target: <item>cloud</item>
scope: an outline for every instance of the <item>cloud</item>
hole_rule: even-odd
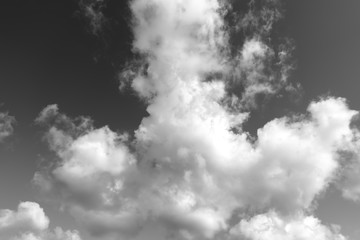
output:
[[[208,83],[205,90],[196,84],[188,100],[177,102],[167,101],[167,105],[153,109],[150,116],[144,120],[136,133],[136,156],[128,149],[125,139],[105,127],[97,129],[91,128],[76,137],[71,138],[71,132],[62,132],[59,136],[70,141],[60,147],[51,147],[61,160],[48,171],[38,172],[33,181],[46,192],[51,192],[66,209],[95,236],[111,236],[115,239],[121,237],[129,239],[149,239],[148,234],[152,233],[155,239],[165,239],[169,235],[176,236],[176,239],[199,238],[213,238],[216,234],[225,232],[231,228],[229,221],[237,211],[268,211],[272,208],[286,216],[292,216],[303,209],[309,209],[315,197],[327,188],[339,166],[337,160],[340,156],[336,153],[353,135],[350,125],[351,119],[357,112],[348,109],[344,99],[338,98],[329,98],[314,102],[308,108],[309,116],[285,117],[271,121],[258,131],[258,139],[254,144],[248,140],[245,133],[235,134],[230,130],[233,117],[217,104],[216,91],[225,85]],[[58,128],[50,127],[48,134],[58,134]],[[57,113],[60,119],[71,119],[60,113]],[[175,114],[186,110],[186,114]],[[68,122],[68,126],[76,126]]]
[[[77,231],[63,231],[61,228],[57,227],[52,231],[48,230],[49,224],[49,218],[45,214],[43,209],[37,203],[31,202],[21,202],[18,207],[17,211],[13,211],[8,209],[4,209],[0,210],[0,236],[2,239],[21,240],[81,240],[81,239]]]
[[[224,60],[221,53],[221,49],[224,45],[227,37],[223,30],[224,24],[220,14],[220,4],[215,0],[185,1],[166,1],[131,1],[130,6],[133,16],[133,26],[134,38],[133,47],[134,51],[142,56],[141,65],[146,67],[142,70],[132,75],[132,87],[138,94],[141,97],[149,99],[155,95],[160,91],[168,91],[168,89],[176,86],[178,78],[190,80],[208,72],[218,72],[223,70],[223,66]],[[138,65],[138,60],[134,65]],[[135,69],[130,66],[129,69]]]
[[[309,236],[320,237],[328,235],[341,240],[341,234],[322,225],[315,217],[298,214],[303,211],[310,212],[314,201],[335,179],[342,157],[339,152],[347,148],[355,136],[351,126],[352,118],[358,113],[348,108],[345,99],[330,97],[311,102],[306,113],[282,117],[270,121],[257,131],[257,136],[252,138],[242,127],[252,112],[247,112],[254,104],[254,98],[258,93],[277,94],[283,88],[290,87],[286,79],[290,46],[285,44],[276,51],[264,40],[273,26],[264,20],[274,21],[278,18],[277,11],[278,1],[266,1],[265,8],[261,8],[260,13],[250,12],[248,18],[255,18],[241,27],[259,29],[246,39],[235,58],[229,57],[227,25],[223,17],[228,7],[215,0],[182,0],[178,1],[160,0],[132,0],[130,6],[133,16],[133,29],[134,35],[133,50],[141,59],[128,67],[125,76],[132,89],[147,105],[148,116],[143,119],[132,140],[127,133],[114,132],[107,127],[95,128],[89,118],[84,117],[72,118],[60,113],[56,105],[50,105],[41,112],[36,122],[46,128],[45,138],[54,155],[55,161],[49,161],[49,166],[35,174],[34,183],[67,211],[95,237],[107,239],[151,240],[176,239],[215,239],[219,236],[230,238],[229,231],[238,224],[240,233],[255,240],[268,234],[276,234],[284,239],[296,239],[296,234],[302,237],[299,229],[314,228],[308,231]],[[239,107],[230,108],[226,101],[233,92],[229,89],[233,83],[229,80],[234,60],[243,75],[244,92],[233,102]],[[265,229],[256,230],[263,220],[275,222],[270,233]],[[240,212],[254,216],[250,221],[242,220],[236,215]],[[277,62],[280,67],[268,69]],[[289,232],[283,232],[282,228],[290,228]]]
[[[241,86],[243,90],[239,92],[233,91],[234,96],[239,97],[239,107],[246,109],[251,109],[256,108],[259,104],[263,104],[260,99],[261,96],[267,99],[280,93],[283,92],[295,93],[299,91],[300,87],[289,82],[289,76],[294,67],[294,63],[291,61],[293,48],[291,42],[287,41],[279,46],[277,51],[271,44],[267,43],[258,36],[254,36],[251,38],[247,38],[237,56],[233,61],[233,70],[230,74],[232,79],[230,83],[230,88],[239,89],[237,86]]]
[[[359,178],[360,170],[360,164],[358,159],[357,162],[347,165],[344,171],[344,175],[341,183],[338,184],[342,192],[342,196],[346,199],[353,200],[351,201],[359,202],[360,200],[360,176]]]
[[[103,12],[103,11],[106,6],[106,4],[107,0],[79,0],[79,4],[82,14],[88,22],[91,33],[95,35],[99,35],[102,32],[104,24],[108,21]]]
[[[40,234],[41,235],[36,235],[32,233],[25,233],[19,236],[13,238],[10,240],[81,240],[81,238],[78,231],[74,230],[73,231],[69,230],[65,231],[61,228],[60,227],[56,227],[53,231],[46,231]]]
[[[230,98],[231,102],[236,102],[237,108],[248,109],[253,109],[265,103],[267,99],[275,96],[279,97],[286,94],[294,96],[300,93],[301,88],[299,84],[294,83],[290,80],[290,76],[295,67],[295,62],[293,56],[295,49],[294,44],[290,38],[272,34],[283,17],[282,1],[278,0],[267,0],[263,1],[248,1],[247,12],[238,14],[236,11],[230,11],[233,16],[229,22],[230,36],[230,46],[233,45],[231,53],[232,57],[230,63],[231,67],[228,73],[230,80],[228,83],[228,89],[231,94]]]
[[[340,228],[338,226],[334,225],[329,228],[321,224],[320,220],[312,216],[305,216],[301,213],[292,218],[285,219],[273,211],[263,214],[257,215],[248,220],[243,220],[230,231],[235,240],[242,236],[247,239],[266,240],[270,239],[285,240],[306,240],[310,239],[325,240],[346,240],[347,238],[339,233]]]
[[[0,112],[0,142],[4,141],[4,139],[12,135],[14,130],[13,126],[15,122],[15,118],[12,116],[8,115],[8,113]]]
[[[1,225],[0,229],[1,234],[9,232],[21,230],[22,231],[41,231],[47,229],[49,224],[49,220],[45,214],[43,210],[37,203],[27,202],[20,203],[16,212],[6,209],[1,210]]]
[[[34,182],[45,190],[60,190],[56,193],[69,197],[69,201],[76,201],[85,202],[91,205],[115,194],[112,191],[117,188],[119,183],[115,180],[112,182],[108,182],[113,177],[120,177],[127,164],[133,164],[133,158],[128,149],[124,144],[127,138],[126,134],[120,135],[111,131],[107,126],[99,129],[94,129],[91,120],[85,117],[71,118],[63,114],[59,113],[57,105],[49,105],[41,112],[36,120],[37,123],[46,126],[48,130],[45,137],[50,149],[56,153],[56,157],[60,159],[59,164],[52,165],[50,174],[35,173]]]
[[[342,193],[342,196],[346,199],[356,202],[360,202],[360,175],[359,177],[360,169],[360,133],[358,129],[352,129],[354,134],[353,138],[345,149],[340,153],[342,156],[342,168],[338,175],[338,180],[336,183],[336,185]]]

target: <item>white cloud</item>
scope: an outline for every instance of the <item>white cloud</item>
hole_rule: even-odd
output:
[[[111,131],[107,126],[99,129],[94,129],[90,119],[83,117],[73,119],[63,114],[59,113],[56,105],[50,105],[44,109],[36,120],[38,123],[48,126],[48,131],[45,135],[50,149],[54,151],[56,155],[61,161],[60,165],[53,166],[49,173],[37,172],[34,177],[34,183],[40,186],[43,190],[51,192],[54,190],[54,194],[59,194],[71,201],[77,202],[78,201],[92,205],[104,199],[112,202],[111,198],[115,193],[117,188],[121,187],[121,179],[124,168],[135,163],[133,157],[129,152],[128,148],[123,144],[126,140],[126,134],[120,135]]]
[[[226,66],[228,59],[226,52],[228,37],[222,13],[224,9],[217,0],[173,0],[133,0],[129,4],[133,14],[134,50],[143,57],[143,64],[131,80],[132,88],[148,105],[149,116],[144,118],[134,135],[134,141],[128,141],[127,135],[114,132],[107,127],[95,129],[89,118],[71,118],[58,112],[57,105],[50,105],[40,113],[37,122],[47,127],[46,139],[57,160],[46,169],[35,174],[34,182],[66,209],[94,236],[99,238],[139,240],[148,239],[214,239],[220,234],[226,235],[233,224],[234,214],[249,209],[253,212],[267,212],[272,209],[285,217],[281,218],[276,215],[259,215],[277,220],[280,225],[274,225],[275,233],[285,225],[295,229],[302,229],[304,220],[320,230],[309,236],[328,232],[314,217],[293,217],[300,211],[309,210],[315,198],[329,186],[339,168],[339,151],[346,147],[354,136],[350,126],[352,118],[357,112],[349,109],[343,98],[322,99],[309,105],[307,114],[274,119],[258,130],[257,137],[252,139],[241,127],[249,117],[249,112],[229,110],[224,102],[228,96],[228,84],[221,75],[217,78],[215,73],[227,73],[231,68]],[[284,79],[264,79],[267,62],[276,59],[276,54],[261,37],[271,27],[267,25],[259,35],[246,39],[239,58],[241,70],[246,74],[248,97],[236,103],[246,105],[259,92],[276,92],[287,84]],[[252,226],[258,224],[256,216],[251,222],[239,222],[243,233],[258,240]],[[261,12],[263,19],[274,18],[275,9]],[[279,53],[285,62],[287,51]],[[272,6],[278,1],[266,1]],[[206,79],[206,75],[214,75],[213,79]],[[283,239],[290,239],[291,235],[285,234]],[[280,67],[280,75],[287,69]]]
[[[37,203],[29,202],[23,202],[19,204],[17,211],[7,210],[9,209],[4,209],[0,211],[0,235],[5,234],[9,232],[19,231],[36,231],[34,232],[41,231],[47,229],[49,224],[49,220],[45,214],[43,210]]]
[[[37,203],[31,202],[21,202],[18,207],[17,211],[13,211],[8,209],[4,209],[0,210],[0,239],[23,240],[81,240],[78,231],[63,231],[61,228],[57,227],[52,231],[48,230],[49,224],[49,218],[45,214],[43,209]]]
[[[337,151],[342,149],[352,136],[350,122],[356,112],[348,109],[344,99],[329,98],[310,104],[308,109],[310,116],[298,116],[293,119],[285,117],[271,121],[258,131],[258,140],[253,144],[247,139],[245,133],[235,134],[230,129],[233,124],[241,122],[244,118],[237,119],[222,108],[217,102],[222,95],[218,92],[224,85],[217,83],[192,83],[192,91],[189,91],[190,86],[186,85],[173,91],[166,100],[154,103],[149,109],[150,117],[144,119],[136,134],[136,161],[124,142],[118,141],[119,136],[107,128],[93,129],[74,138],[62,148],[54,148],[60,159],[60,164],[55,165],[50,172],[38,172],[34,179],[43,189],[57,194],[59,200],[77,220],[81,223],[95,236],[111,236],[115,239],[121,236],[130,239],[140,239],[148,235],[143,231],[150,231],[159,239],[165,239],[169,234],[183,240],[189,237],[204,238],[213,238],[217,233],[226,231],[230,227],[228,222],[235,212],[247,208],[265,211],[272,209],[291,216],[302,209],[308,209],[317,195],[326,189],[328,185],[333,179],[339,164]]]
[[[191,80],[200,74],[222,71],[222,62],[224,61],[220,53],[220,48],[224,46],[226,39],[226,35],[223,29],[224,25],[219,10],[220,6],[217,0],[202,0],[196,1],[184,0],[180,1],[152,0],[150,1],[139,0],[131,2],[130,7],[134,16],[134,26],[133,30],[135,39],[133,45],[134,50],[139,53],[144,55],[148,66],[145,74],[140,71],[131,84],[139,95],[146,98],[150,98],[160,92],[166,92],[170,89],[176,87],[179,78]]]
[[[305,216],[301,213],[294,217],[282,217],[274,212],[267,212],[269,213],[257,215],[248,220],[241,220],[241,222],[230,231],[235,240],[242,236],[252,240],[266,240],[270,239],[283,240],[306,240],[310,239],[323,240],[346,240],[347,238],[339,233],[339,227],[334,225],[330,228],[321,224],[320,220],[312,216]]]

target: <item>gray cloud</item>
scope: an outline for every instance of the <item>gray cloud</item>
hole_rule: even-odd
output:
[[[79,0],[79,4],[82,15],[84,16],[88,23],[91,33],[95,35],[99,35],[102,32],[104,24],[106,23],[107,19],[104,14],[103,11],[106,5],[107,0]]]
[[[0,142],[4,141],[4,139],[12,135],[14,130],[13,126],[15,122],[15,118],[14,117],[9,115],[8,113],[0,112]]]
[[[336,184],[342,193],[342,196],[346,199],[356,202],[360,203],[360,142],[360,133],[358,129],[353,129],[354,134],[353,138],[346,148],[340,153],[343,157],[342,162],[342,168],[338,175],[338,180]]]

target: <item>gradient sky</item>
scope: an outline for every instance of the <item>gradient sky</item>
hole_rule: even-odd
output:
[[[109,17],[100,34],[94,36],[77,0],[72,0],[14,0],[0,2],[0,110],[16,118],[13,135],[0,144],[0,209],[16,209],[21,201],[31,201],[39,203],[51,221],[51,227],[60,226],[65,229],[82,229],[69,214],[60,211],[57,205],[45,200],[32,183],[33,175],[51,156],[47,146],[43,139],[44,129],[33,122],[43,108],[51,104],[57,104],[62,112],[72,117],[89,116],[94,120],[95,127],[109,126],[112,130],[133,132],[146,114],[146,104],[131,91],[119,91],[119,74],[127,61],[133,57],[131,50],[133,38],[129,24],[131,13],[125,0],[109,0],[103,13]],[[360,0],[288,0],[284,5],[284,17],[280,22],[276,34],[284,35],[293,40],[295,50],[293,58],[296,62],[296,68],[290,76],[291,81],[300,83],[302,89],[296,98],[285,102],[284,98],[276,98],[268,101],[254,110],[246,127],[252,134],[270,120],[292,113],[304,113],[310,102],[322,96],[333,96],[346,98],[351,109],[360,110],[359,84],[360,68]],[[341,226],[341,233],[354,240],[360,236],[360,204],[341,197],[341,192],[331,185],[318,199],[316,215],[325,224],[336,224]],[[82,232],[84,239],[96,239]]]

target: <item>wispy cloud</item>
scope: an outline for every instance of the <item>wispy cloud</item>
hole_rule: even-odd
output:
[[[11,116],[6,112],[0,112],[0,142],[4,141],[4,139],[5,139],[13,134],[14,130],[14,128],[13,126],[15,122],[15,117]]]
[[[295,62],[292,56],[295,48],[291,39],[284,36],[274,36],[273,31],[274,26],[283,18],[282,1],[278,0],[254,1],[248,1],[247,12],[240,14],[232,11],[233,20],[230,26],[232,30],[230,36],[232,41],[236,47],[232,47],[231,71],[229,72],[231,80],[228,88],[232,95],[232,99],[236,98],[241,108],[246,109],[252,109],[264,103],[262,99],[267,99],[277,95],[281,92],[295,93],[299,93],[300,89],[300,85],[293,83],[289,78],[291,73],[295,67]],[[243,46],[239,46],[239,42],[243,42]]]
[[[342,160],[341,162],[342,166],[341,170],[338,175],[338,180],[336,184],[342,193],[344,198],[355,202],[360,202],[360,133],[358,129],[353,129],[353,136],[352,140],[347,147],[341,151]]]
[[[89,28],[91,33],[95,35],[99,35],[103,30],[103,27],[107,20],[107,19],[104,14],[103,11],[106,5],[107,0],[79,0],[79,4],[81,12],[84,17],[88,23]]]

